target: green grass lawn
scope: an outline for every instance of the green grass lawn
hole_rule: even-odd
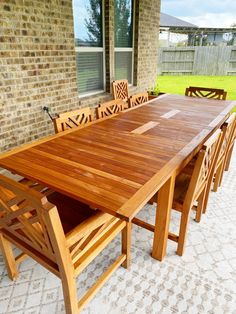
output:
[[[227,99],[236,100],[236,76],[158,76],[158,81],[159,87],[161,92],[184,95],[186,87],[191,86],[196,86],[214,88],[219,88],[224,89],[227,93]],[[236,106],[234,110],[236,112]]]

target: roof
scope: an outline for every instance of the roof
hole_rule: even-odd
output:
[[[187,22],[180,19],[164,13],[160,13],[160,27],[182,27],[186,28],[190,27],[193,28],[197,28],[198,26]]]
[[[174,27],[174,26],[172,27],[168,27],[169,31],[174,33],[183,34],[192,34],[196,35],[203,34],[220,34],[229,33],[236,34],[236,28],[225,28],[201,27],[182,27],[178,26]],[[160,26],[161,30],[168,28],[166,27],[161,27]]]

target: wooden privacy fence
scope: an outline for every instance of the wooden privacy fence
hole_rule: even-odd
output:
[[[227,46],[213,47],[207,46],[205,47],[184,47],[162,48],[159,49],[158,66],[158,74],[167,75],[236,75],[236,46]]]

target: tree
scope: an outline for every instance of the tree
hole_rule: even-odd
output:
[[[128,0],[116,0],[115,3],[115,30],[116,28],[115,36],[115,40],[116,46],[127,47],[132,46],[132,34],[131,30],[132,26],[131,9],[130,6],[132,1]]]
[[[234,23],[229,27],[236,28],[236,23]]]
[[[89,0],[90,4],[88,8],[89,15],[89,19],[85,19],[85,23],[88,33],[89,40],[96,46],[101,46],[102,44],[102,34],[101,30],[102,20],[102,1],[98,0]]]
[[[132,26],[131,9],[130,7],[132,2],[131,0],[115,0],[115,24],[116,28],[115,37],[115,43],[122,47],[127,47],[132,46],[132,34],[131,30]],[[87,30],[88,36],[91,43],[96,46],[101,46],[102,42],[102,34],[101,30],[102,20],[102,0],[89,0],[89,5],[87,9],[88,11],[89,17],[85,19],[85,23]]]

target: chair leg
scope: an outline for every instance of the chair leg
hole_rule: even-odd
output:
[[[122,253],[125,254],[126,254],[126,259],[123,263],[122,266],[127,269],[128,268],[129,268],[131,261],[131,232],[132,224],[133,223],[129,222],[125,225],[127,226],[122,230]]]
[[[220,177],[219,186],[223,185],[222,184],[222,183],[224,172],[225,163],[222,164],[222,165]]]
[[[183,211],[181,217],[180,227],[178,243],[177,252],[178,255],[181,256],[183,255],[185,246],[187,231],[188,224],[189,220],[190,212],[189,208],[188,210],[183,209]]]
[[[77,294],[76,283],[75,278],[67,278],[63,277],[65,278],[61,278],[63,291],[66,314],[78,314],[79,312]]]
[[[219,185],[220,187],[222,176],[222,171],[224,164],[222,161],[221,163],[217,170],[216,170],[214,183],[213,187],[213,191],[216,192],[217,192]]]
[[[209,180],[209,181],[206,187],[204,201],[202,212],[205,214],[206,213],[207,203],[208,205],[209,196],[212,184],[212,180],[213,180],[211,176]]]
[[[45,213],[45,217],[44,217],[47,228],[52,246],[55,252],[56,260],[57,265],[58,263],[59,270],[63,291],[64,301],[66,312],[68,314],[78,314],[79,312],[76,284],[76,276],[74,267],[67,243],[65,238],[63,229],[61,224],[55,223],[60,221],[59,215],[56,206],[55,206]]]
[[[225,169],[223,170],[228,171],[229,169],[231,159],[234,146],[233,144],[232,146],[228,152],[227,156],[226,157]]]
[[[11,243],[6,239],[4,237],[1,233],[0,235],[0,247],[2,251],[6,266],[8,273],[9,278],[12,280],[16,280],[19,274],[17,267],[17,265],[13,252]]]
[[[199,223],[201,219],[201,215],[202,215],[204,203],[206,190],[204,189],[201,194],[198,200],[198,204],[196,212],[195,221]]]

